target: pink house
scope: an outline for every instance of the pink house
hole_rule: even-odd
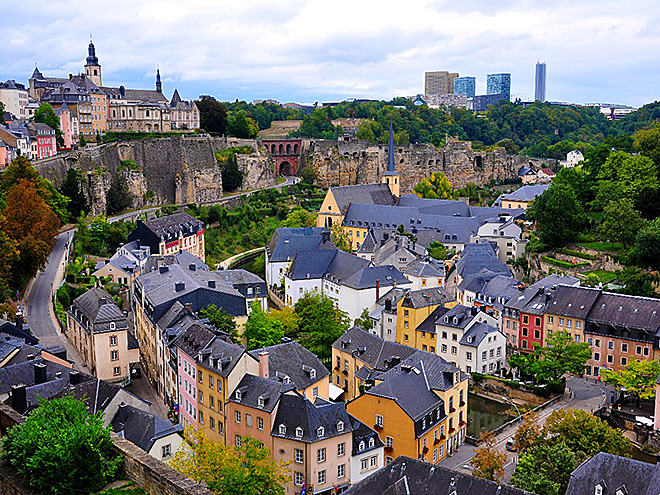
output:
[[[67,106],[65,102],[60,106],[62,107],[55,112],[59,115],[60,121],[60,128],[62,133],[63,141],[63,149],[71,149],[73,142],[74,134],[72,122],[71,113]]]
[[[37,159],[41,159],[50,157],[56,155],[57,151],[57,147],[55,130],[43,123],[33,123],[29,125],[30,134],[36,139],[37,147]]]
[[[4,168],[8,165],[11,160],[11,155],[9,147],[4,143],[0,140],[0,168]]]

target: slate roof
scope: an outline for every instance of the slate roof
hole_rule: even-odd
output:
[[[179,232],[182,231],[184,236],[194,233],[204,228],[203,223],[189,214],[184,212],[181,212],[170,215],[145,221],[142,223],[156,235],[166,240],[178,238]]]
[[[165,255],[151,254],[146,260],[144,264],[143,271],[146,273],[151,271],[158,270],[160,266],[165,266],[180,265],[186,268],[189,268],[191,264],[195,264],[196,270],[209,270],[208,265],[188,251],[182,250],[175,254]]]
[[[487,335],[491,333],[496,333],[500,331],[497,328],[482,322],[477,322],[470,327],[463,335],[460,341],[460,344],[469,346],[478,347],[479,345]]]
[[[413,261],[400,271],[404,273],[416,277],[433,277],[442,278],[445,274],[445,267],[442,262],[429,257],[425,259],[418,259]]]
[[[183,332],[183,334],[175,341],[175,346],[179,348],[189,356],[194,359],[197,357],[199,352],[207,347],[210,342],[215,338],[214,332],[207,326],[200,323],[196,323]]]
[[[455,301],[455,300],[443,287],[434,287],[408,292],[404,298],[402,306],[410,308],[419,308],[437,305],[443,305],[447,303]]]
[[[323,277],[336,254],[340,250],[331,250],[327,249],[317,250],[306,250],[300,251],[296,254],[294,259],[290,266],[287,276],[292,280],[313,279],[318,279]],[[364,263],[369,264],[367,260],[362,260]]]
[[[414,366],[408,371],[399,369],[396,373],[392,372],[388,373],[383,377],[384,381],[378,385],[366,391],[367,394],[394,400],[408,416],[415,421],[419,420],[436,408],[444,406],[444,402],[429,386],[427,375],[422,360],[418,366]]]
[[[36,344],[40,341],[31,332],[28,322],[22,317],[22,324],[18,321],[15,323],[0,318],[0,333],[5,334],[22,339],[29,344]]]
[[[416,331],[420,332],[424,332],[432,334],[436,334],[436,321],[445,315],[450,309],[444,306],[439,306],[433,310],[417,327]]]
[[[660,300],[656,299],[603,292],[594,305],[588,317],[589,322],[598,324],[645,331],[654,334],[660,327]]]
[[[293,384],[286,384],[270,379],[263,378],[249,374],[245,374],[228,399],[229,402],[239,403],[243,405],[264,411],[268,413],[272,412],[283,394],[294,389]],[[241,395],[240,400],[236,397],[236,391],[240,391]],[[264,404],[260,406],[260,397]]]
[[[88,377],[91,378],[76,385],[68,383],[66,387],[52,397],[59,398],[71,395],[76,399],[84,401],[88,411],[92,414],[99,411],[105,411],[108,406],[114,398],[122,389],[120,385],[107,382],[93,377]],[[129,394],[144,402],[145,406],[149,406],[152,402],[139,398],[124,388],[123,392]]]
[[[295,256],[299,251],[312,250],[319,248],[324,248],[333,249],[335,246],[330,242],[323,242],[322,232],[329,232],[323,228],[305,227],[307,228],[278,228],[273,234],[267,247],[269,262],[283,262],[293,260]]]
[[[352,424],[353,436],[352,455],[354,456],[377,449],[385,445],[381,440],[377,432],[370,427],[366,425],[353,416],[349,414]],[[373,438],[374,442],[373,446],[369,448],[369,440]],[[364,442],[364,449],[359,448],[361,442]]]
[[[377,287],[387,287],[395,285],[404,285],[412,283],[397,269],[393,265],[373,266],[367,266],[357,270],[346,278],[341,277],[348,275],[346,259],[344,256],[338,257],[336,256],[327,273],[325,278],[349,287],[359,290]],[[348,255],[349,257],[356,258],[356,256]]]
[[[355,352],[357,358],[364,362],[369,367],[383,370],[388,368],[386,361],[388,361],[394,356],[404,359],[416,353],[417,350],[408,346],[385,340],[377,336],[364,331],[358,327],[352,327],[333,343],[333,347],[350,354]]]
[[[179,424],[173,424],[168,420],[163,419],[151,413],[141,410],[129,405],[120,406],[111,422],[112,428],[116,433],[128,440],[148,453],[158,439],[174,434],[183,432],[183,425]]]
[[[516,201],[523,202],[527,202],[531,201],[544,192],[551,186],[547,184],[542,185],[527,185],[523,186],[516,190],[508,194],[501,195],[502,200]],[[525,175],[523,174],[519,173],[519,175]]]
[[[61,378],[68,382],[69,376],[73,370],[67,367],[37,357],[33,360],[28,361],[0,368],[0,394],[8,393],[12,385],[25,384],[28,388],[35,385],[35,363],[42,363],[46,365],[46,371],[47,381],[51,381],[57,379],[57,373],[61,373]],[[95,378],[82,372],[78,372],[82,381],[91,380],[95,380]]]
[[[567,489],[566,495],[575,495],[594,494],[597,483],[601,485],[603,495],[614,495],[620,488],[625,487],[624,495],[657,495],[660,491],[660,466],[628,458],[605,453],[598,453],[597,455],[578,466],[571,475]]]
[[[552,300],[546,309],[546,313],[585,320],[593,305],[600,295],[601,291],[597,289],[564,285],[559,285],[554,295]]]
[[[510,276],[511,274],[507,266],[500,261],[490,243],[467,243],[464,248],[455,264],[455,268],[462,279],[465,279],[469,275],[476,273],[485,268],[493,272],[505,274]]]
[[[450,494],[463,495],[524,495],[529,493],[510,486],[493,482],[462,472],[406,457],[400,456],[392,463],[383,467],[365,479],[349,488],[345,493],[349,495],[444,495]],[[583,491],[580,495],[588,493]]]
[[[458,289],[463,292],[467,290],[475,293],[482,292],[484,288],[489,282],[497,277],[501,277],[505,280],[516,282],[515,280],[500,273],[492,271],[484,267],[483,269],[475,273],[473,273],[465,277],[458,286]]]
[[[547,276],[535,283],[529,286],[532,288],[550,288],[554,286],[565,285],[579,285],[580,279],[569,275],[562,275],[552,274]]]
[[[110,323],[115,323],[115,328],[111,330],[124,330],[128,329],[128,325],[122,312],[107,292],[102,289],[96,287],[89,290],[74,300],[72,304],[72,313],[79,321],[80,319],[77,313],[73,308],[83,314],[93,327],[93,333],[99,333],[111,331]],[[88,332],[90,330],[83,320],[83,328]]]
[[[395,199],[391,192],[390,187],[386,184],[366,184],[364,185],[359,185],[336,187],[331,187],[330,190],[341,212],[345,214],[348,207],[351,203],[386,205],[395,205]]]
[[[464,329],[473,318],[473,308],[462,305],[456,305],[443,315],[441,315],[441,319],[436,323],[446,326],[456,328]]]
[[[206,345],[201,353],[196,355],[191,355],[191,357],[196,357],[196,361],[197,365],[212,371],[220,376],[227,377],[233,370],[239,361],[246,352],[244,347],[224,340],[221,336],[215,336],[213,340]],[[177,345],[185,337],[185,333],[181,338],[177,340]]]
[[[446,391],[450,389],[455,385],[457,381],[462,382],[468,379],[468,375],[464,373],[441,357],[435,354],[423,351],[417,351],[416,353],[403,359],[400,363],[379,375],[377,379],[386,382],[391,378],[402,373],[402,367],[405,366],[413,367],[422,370],[422,364],[425,371],[427,383],[432,390],[439,390]]]
[[[325,401],[320,401],[316,404],[312,404],[308,399],[298,394],[287,395],[281,397],[280,402],[271,433],[272,437],[284,438],[307,443],[311,443],[352,432],[352,424],[351,419],[346,410],[344,403],[329,403]],[[318,431],[319,426],[324,428],[324,435],[319,438]],[[302,436],[296,436],[296,428],[302,428]],[[339,422],[343,423],[343,431],[337,431]],[[280,433],[280,425],[284,425],[286,429],[284,434]]]
[[[297,390],[303,390],[329,375],[327,368],[323,365],[316,355],[295,341],[291,341],[250,351],[249,354],[258,360],[261,352],[268,352],[269,374],[271,380],[284,380],[284,376],[289,377],[290,382],[295,385]],[[311,377],[312,373],[313,369],[314,378]]]

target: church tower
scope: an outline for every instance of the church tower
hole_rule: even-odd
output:
[[[399,175],[395,168],[393,133],[392,117],[390,119],[388,147],[387,167],[385,172],[382,177],[381,182],[387,184],[393,196],[398,199],[400,195]]]
[[[97,86],[102,87],[101,67],[95,53],[95,47],[91,39],[88,48],[88,57],[86,58],[85,71],[86,76]]]
[[[156,90],[157,92],[162,94],[162,88],[161,77],[159,72],[159,68],[157,68],[156,81]]]

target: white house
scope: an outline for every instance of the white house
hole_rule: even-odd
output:
[[[385,465],[384,444],[375,431],[350,415],[353,429],[352,450],[350,461],[350,483],[354,485],[366,478]]]
[[[405,277],[413,283],[408,287],[412,290],[421,290],[427,288],[444,287],[445,267],[443,262],[428,257],[426,258],[413,261],[406,266],[401,270]]]
[[[584,161],[584,156],[581,151],[577,150],[573,150],[566,154],[566,161],[561,161],[560,165],[565,166],[563,167],[573,168],[579,164],[580,162]]]

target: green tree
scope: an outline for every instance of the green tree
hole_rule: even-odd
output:
[[[513,439],[517,450],[521,452],[527,451],[539,443],[542,439],[540,429],[538,422],[538,414],[532,410],[523,415],[521,423],[517,429]]]
[[[658,123],[656,118],[654,125],[646,129],[639,129],[633,136],[635,149],[639,150],[641,154],[651,159],[654,163],[659,172],[660,170],[660,123]]]
[[[571,474],[576,466],[576,460],[574,455],[564,443],[558,443],[551,445],[539,445],[520,454],[519,459],[510,482],[516,487],[540,495],[564,495],[569,482]]]
[[[309,212],[301,207],[294,207],[289,213],[283,223],[283,227],[295,228],[306,227],[312,227],[316,226],[317,212]]]
[[[237,330],[236,323],[232,315],[228,314],[223,308],[218,308],[214,303],[201,309],[198,314],[204,318],[208,318],[211,325],[220,331],[229,335],[234,342],[238,343],[239,340]]]
[[[657,169],[654,163],[650,158],[640,155],[631,155],[622,151],[612,152],[601,168],[598,175],[598,188],[596,196],[597,202],[603,207],[613,200],[624,198],[629,198],[635,203],[641,191],[648,187],[655,188],[659,186]]]
[[[642,217],[649,220],[652,220],[660,216],[660,187],[652,187],[646,186],[641,189],[637,197],[635,205],[635,209],[639,211]]]
[[[660,374],[660,363],[656,360],[630,360],[628,364],[619,372],[613,370],[601,369],[601,375],[605,382],[614,386],[619,390],[624,389],[629,393],[637,397],[638,401],[638,406],[641,399],[651,399],[655,397],[656,393],[656,383]]]
[[[331,298],[316,292],[306,294],[296,302],[294,309],[299,319],[299,331],[301,336],[300,343],[316,354],[321,360],[332,356],[332,345],[349,327],[350,322],[345,312],[337,308]]]
[[[542,434],[549,445],[563,443],[575,454],[578,463],[601,452],[619,455],[627,455],[632,451],[631,441],[624,436],[622,431],[611,427],[599,418],[587,411],[576,409],[560,409],[552,412],[548,417],[542,429]]]
[[[1,118],[4,122],[4,117],[5,111],[6,113],[5,107],[3,102],[0,102],[0,120]]]
[[[519,145],[518,147],[513,140],[509,138],[505,138],[497,142],[495,146],[500,147],[505,149],[508,154],[514,154],[512,155],[518,154],[520,151]]]
[[[565,185],[569,187],[575,192],[577,199],[581,205],[585,206],[594,199],[595,195],[593,188],[593,182],[586,170],[581,167],[570,168],[562,167],[558,172],[556,176],[552,181],[552,185]]]
[[[654,269],[660,269],[660,218],[655,219],[646,223],[637,233],[634,247],[631,254],[631,258],[637,264],[644,267],[650,267]]]
[[[527,217],[537,222],[537,226],[540,239],[543,243],[553,247],[559,246],[575,238],[581,231],[586,222],[586,217],[584,210],[572,188],[561,184],[553,185],[535,199],[527,210]]]
[[[442,199],[452,199],[452,185],[442,172],[434,172],[430,178],[426,178],[424,179],[414,187],[414,191],[419,198]]]
[[[59,118],[55,113],[51,105],[47,103],[42,103],[34,113],[34,122],[46,124],[54,130],[56,134],[57,145],[61,147],[64,144],[63,137],[60,127],[60,122]]]
[[[284,485],[291,482],[290,471],[286,464],[278,463],[274,460],[269,449],[264,447],[259,441],[247,436],[242,438],[240,446],[234,446],[208,440],[202,429],[187,428],[184,434],[186,449],[181,449],[175,453],[171,466],[184,475],[198,482],[204,482],[212,492],[221,495],[250,495],[258,493],[262,495],[285,495]]]
[[[203,95],[195,102],[200,114],[200,126],[206,131],[223,135],[227,133],[228,120],[227,109],[224,103],[218,102],[213,96]]]
[[[72,493],[86,493],[95,492],[114,479],[122,463],[122,458],[115,453],[109,428],[103,426],[103,413],[89,414],[84,403],[69,396],[64,398],[40,401],[39,407],[31,413],[24,424],[14,426],[2,440],[2,457],[10,462],[30,485],[41,493],[68,495]]]
[[[449,259],[451,251],[443,244],[437,241],[431,241],[430,245],[429,243],[428,254],[433,258],[439,260],[444,260]]]
[[[604,209],[605,217],[603,222],[599,227],[599,232],[602,238],[611,241],[619,241],[626,247],[634,243],[637,234],[644,222],[641,217],[638,211],[634,210],[634,204],[632,200],[627,198],[622,198],[609,202]]]
[[[373,329],[374,323],[372,319],[370,318],[368,309],[364,308],[359,317],[354,320],[354,326],[359,327],[367,332]]]
[[[88,213],[90,209],[89,203],[83,192],[79,171],[71,168],[67,171],[67,175],[60,189],[61,194],[68,197],[70,200],[67,206],[70,215],[69,218],[76,219],[82,214]]]
[[[316,174],[314,169],[311,164],[307,164],[301,169],[300,175],[302,182],[308,184],[314,184],[316,180]]]
[[[339,249],[346,252],[352,252],[350,238],[346,231],[342,227],[340,223],[334,223],[331,228],[331,240],[334,245]]]
[[[126,210],[132,206],[132,195],[129,189],[128,183],[125,177],[117,174],[112,180],[111,185],[106,195],[106,211],[108,215],[111,215]]]
[[[280,323],[286,337],[296,337],[299,332],[299,320],[298,316],[292,308],[285,306],[281,310],[273,309],[270,313],[270,318]]]
[[[660,282],[660,278],[657,274],[643,271],[636,267],[627,267],[622,270],[618,270],[615,272],[619,281],[624,284],[623,288],[616,291],[620,293],[637,296],[650,297],[657,297],[655,290],[655,286]]]
[[[248,139],[257,137],[259,130],[258,125],[250,118],[246,116],[245,112],[241,110],[242,111],[233,112],[229,115],[227,131],[229,135],[240,138]]]
[[[251,304],[251,311],[245,324],[242,337],[246,340],[247,349],[251,350],[274,345],[281,343],[284,332],[282,325],[278,320],[271,318],[268,314],[264,312],[259,302],[256,301]]]
[[[505,472],[504,468],[507,458],[506,454],[499,451],[496,447],[496,439],[492,432],[487,432],[482,439],[482,443],[475,453],[471,460],[473,468],[472,475],[477,476],[492,481],[500,481],[504,476]]]

